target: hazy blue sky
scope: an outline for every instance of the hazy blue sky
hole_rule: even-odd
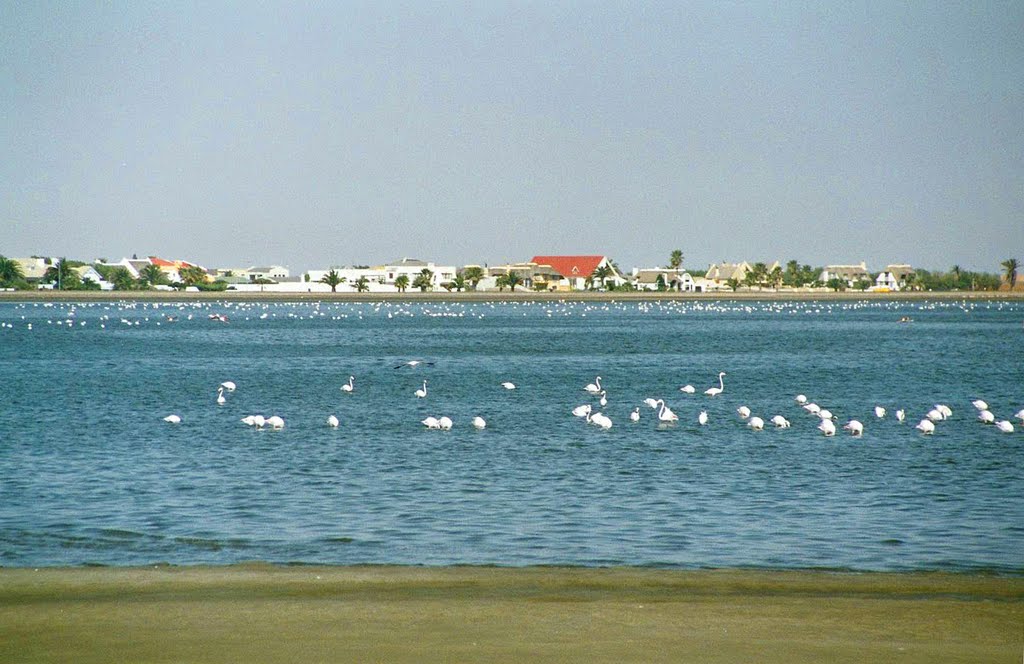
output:
[[[953,264],[995,272],[1006,257],[1024,258],[1024,2],[760,3],[341,3],[27,2],[0,2],[0,254],[61,254],[85,259],[151,253],[218,266],[282,263],[296,270],[415,256],[444,263],[503,262],[556,253],[607,253],[623,266],[663,264],[672,248],[682,248],[691,268],[724,259],[866,262],[875,270],[892,261],[945,270]]]

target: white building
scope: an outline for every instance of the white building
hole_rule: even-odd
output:
[[[684,292],[697,292],[697,286],[693,277],[686,270],[669,268],[633,268],[632,275],[633,284],[638,290],[651,291],[666,290]]]
[[[833,279],[839,279],[845,283],[850,288],[856,288],[858,282],[871,280],[870,274],[864,261],[859,264],[851,265],[829,265],[825,267],[819,276],[819,280],[822,284],[826,284]]]

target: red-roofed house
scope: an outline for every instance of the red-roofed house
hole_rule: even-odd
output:
[[[598,267],[605,266],[611,268],[612,274],[608,281],[618,284],[622,282],[623,278],[616,270],[608,256],[594,255],[559,256],[555,255],[539,255],[533,257],[529,262],[544,266],[549,266],[562,277],[564,285],[573,290],[582,290],[587,287],[586,282]]]
[[[154,256],[149,256],[149,261],[161,269],[167,277],[169,281],[173,283],[181,281],[180,270],[186,267],[199,267],[205,271],[205,268],[182,260],[171,261]]]

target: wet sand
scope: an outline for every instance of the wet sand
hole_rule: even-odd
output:
[[[226,567],[0,569],[0,662],[289,662],[350,661],[415,662],[446,661],[499,662],[540,661],[635,662],[1020,662],[1024,651],[1024,578],[952,574],[854,574],[806,572],[548,568],[284,567],[256,564]]]

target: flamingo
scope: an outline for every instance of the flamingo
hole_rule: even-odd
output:
[[[606,406],[608,402],[606,396],[606,391],[602,390],[601,395],[599,402],[602,407]]]
[[[860,421],[856,420],[850,420],[843,428],[850,431],[852,436],[861,436],[863,433],[863,425]]]
[[[821,421],[818,428],[825,436],[830,437],[835,435],[836,429],[834,424],[831,419],[826,419]]]
[[[820,409],[817,414],[818,414],[819,418],[823,419],[835,419],[833,415],[830,410],[826,409]]]
[[[640,406],[635,407],[634,411],[630,413],[630,420],[633,422],[638,422],[640,419]]]
[[[249,426],[255,426],[255,415],[249,415],[240,419],[241,422]]]
[[[420,422],[429,429],[439,429],[440,427],[439,421],[436,417],[429,416]]]
[[[472,423],[475,428],[481,430],[486,428],[487,424],[485,420],[479,416],[473,417]]]
[[[816,415],[820,414],[821,408],[817,404],[812,402],[813,403],[808,403],[802,406],[807,412]]]
[[[425,362],[421,360],[411,360],[393,367],[394,369],[398,369],[406,367],[414,368],[421,364],[428,366],[434,366],[434,362]]]
[[[584,388],[585,391],[592,394],[597,394],[601,392],[603,388],[601,386],[601,376],[597,376],[594,383],[587,384]]]
[[[253,425],[257,428],[261,429],[267,424],[267,420],[264,416],[260,415],[253,415]]]
[[[501,383],[501,386],[507,390],[512,390],[516,389],[516,385],[514,383],[506,381]]]
[[[348,383],[341,386],[340,390],[347,393],[352,393],[354,390],[354,376],[350,376]]]
[[[224,396],[224,387],[219,387],[218,390],[218,395],[216,401],[218,405],[222,405],[226,403],[226,399]]]
[[[687,384],[687,385],[680,387],[680,391],[689,394],[694,394],[696,390],[695,389],[693,385]]]
[[[754,416],[749,419],[747,426],[754,430],[763,430],[764,426],[764,421],[761,417]]]
[[[1007,433],[1012,433],[1014,430],[1014,425],[1010,422],[1006,420],[1002,420],[997,422],[995,426],[999,431]]]
[[[657,400],[660,405],[660,409],[658,413],[658,417],[661,422],[672,422],[678,420],[678,416],[665,404],[664,400]]]
[[[879,406],[875,406],[874,411],[877,418],[881,419],[885,417],[886,413],[886,408]]]
[[[919,430],[924,434],[934,434],[935,428],[934,422],[928,418],[922,420],[914,427]]]
[[[161,419],[165,422],[173,424],[178,424],[183,420],[180,416],[175,414],[171,414]]]
[[[708,415],[706,411],[702,411],[698,416],[698,423],[703,426],[707,424],[708,420]]]
[[[333,428],[337,428],[340,423],[337,417],[333,414],[328,417],[326,421],[329,427]]]
[[[936,404],[935,409],[942,413],[944,419],[947,418],[952,417],[952,410],[947,406],[943,404]]]
[[[789,428],[791,425],[789,421],[784,417],[780,415],[776,415],[771,418],[771,422],[778,428]]]
[[[1023,423],[1024,421],[1024,409],[1022,409],[1013,415],[1015,417],[1022,420]]]
[[[643,403],[652,408],[657,408],[658,406],[658,401],[652,398],[645,398]]]
[[[266,419],[266,425],[267,425],[274,429],[283,429],[285,425],[284,419],[276,415],[270,417]]]
[[[425,398],[427,395],[427,381],[424,379],[422,388],[415,391],[415,396],[419,398]]]
[[[973,406],[980,411],[988,410],[989,408],[988,404],[983,400],[977,399],[971,402]]]
[[[442,417],[438,419],[438,425],[440,429],[448,431],[452,429],[453,423],[451,419],[446,416],[442,416]]]
[[[927,419],[931,420],[933,422],[937,422],[945,419],[945,415],[937,409],[931,409],[926,415]]]
[[[807,397],[803,394],[798,394],[794,399],[797,404],[802,405],[806,404],[807,402]]]
[[[985,424],[995,424],[995,418],[993,413],[986,409],[981,411],[978,416],[978,420]]]
[[[903,422],[905,419],[905,410],[903,409],[898,409],[896,412],[896,417],[899,422]]]
[[[591,413],[592,408],[589,404],[585,404],[577,407],[573,409],[572,414],[577,417],[585,417]]]
[[[750,409],[746,406],[740,406],[737,410],[738,415],[742,419],[747,419],[751,413]]]
[[[707,396],[713,396],[720,395],[724,390],[724,383],[723,378],[726,373],[721,371],[718,375],[720,384],[719,387],[712,387],[704,391]]]
[[[600,412],[595,414],[591,417],[591,421],[603,429],[611,429],[613,424],[611,419]]]
[[[225,381],[220,384],[220,386],[227,390],[232,392],[236,390],[236,384],[232,381]]]

